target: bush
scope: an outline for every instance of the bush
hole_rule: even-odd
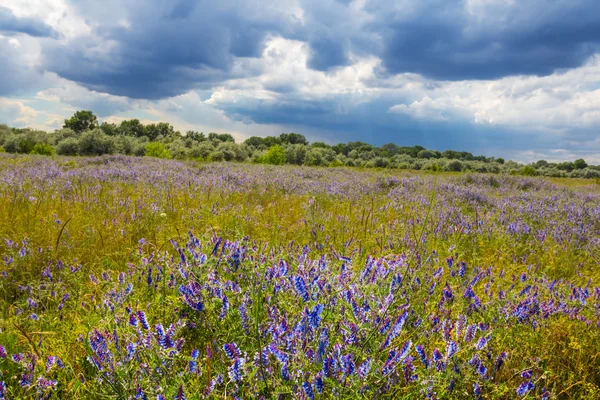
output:
[[[336,153],[331,149],[324,148],[318,147],[312,147],[307,151],[305,159],[305,165],[314,166],[327,165],[333,161],[336,157]]]
[[[35,154],[42,155],[50,156],[54,154],[55,152],[54,148],[50,145],[45,143],[36,143],[31,152],[31,154]]]
[[[223,153],[225,161],[236,161],[240,162],[245,161],[248,157],[247,150],[246,152],[247,146],[241,146],[233,142],[228,141],[221,143],[217,146],[217,150]]]
[[[0,153],[4,153],[5,151],[5,150],[1,145],[0,147]]]
[[[190,157],[198,159],[206,159],[209,157],[210,153],[214,151],[214,147],[211,142],[205,141],[200,143],[192,145],[190,152]]]
[[[171,158],[171,154],[166,148],[164,144],[159,142],[148,142],[145,147],[145,155],[150,157],[154,157],[158,158],[167,159]]]
[[[381,157],[376,157],[367,164],[368,167],[383,168],[387,168],[389,165],[389,159]]]
[[[283,165],[286,161],[286,155],[284,150],[280,145],[275,145],[270,147],[261,159],[262,163],[277,165]]]
[[[85,132],[79,140],[79,154],[84,155],[96,155],[111,154],[115,152],[117,146],[113,138],[107,135],[101,129],[94,129],[94,130]]]
[[[463,168],[463,165],[461,161],[457,160],[451,160],[446,166],[446,170],[448,171],[457,172],[461,172]]]
[[[533,166],[528,165],[524,167],[520,170],[521,175],[528,176],[535,176],[537,175],[537,171],[536,170]]]
[[[224,161],[225,157],[224,153],[221,151],[216,150],[209,154],[208,159],[211,161],[218,161],[216,162]]]
[[[185,159],[189,157],[190,149],[187,148],[183,142],[179,140],[174,141],[168,145],[167,149],[169,153],[170,153],[172,158],[181,160]]]
[[[61,141],[56,147],[56,153],[60,155],[66,155],[73,156],[78,154],[79,146],[79,141],[75,138],[68,138]]]
[[[6,152],[11,153],[19,153],[21,150],[20,146],[19,139],[16,135],[10,135],[5,141],[3,146]]]

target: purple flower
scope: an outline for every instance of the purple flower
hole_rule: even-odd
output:
[[[243,378],[245,363],[245,359],[241,357],[239,357],[234,359],[232,364],[228,369],[228,375],[230,379],[234,382],[238,382],[242,380]]]
[[[491,337],[491,335],[489,335],[485,337],[481,337],[476,344],[475,347],[477,350],[481,350],[485,348]]]
[[[369,373],[371,368],[372,363],[372,359],[368,357],[358,368],[358,373],[357,373],[360,378],[365,379]]]
[[[186,397],[184,392],[183,385],[180,385],[176,394],[174,398],[176,400],[186,400]]]
[[[415,349],[425,367],[428,368],[430,367],[430,363],[429,359],[428,359],[423,345],[417,345]]]
[[[456,342],[452,341],[451,341],[447,343],[446,348],[446,358],[449,359],[454,355],[455,355],[458,350],[458,346]]]
[[[296,276],[292,279],[294,280],[294,285],[297,293],[305,302],[309,300],[309,295],[306,286],[305,281],[300,276]]]
[[[145,312],[141,311],[137,311],[137,316],[141,324],[144,329],[149,330],[150,328]]]
[[[313,400],[314,400],[315,396],[311,385],[306,381],[302,383],[302,387],[305,394],[308,399]]]
[[[225,353],[228,357],[229,359],[233,360],[241,356],[241,353],[238,347],[235,343],[228,343],[223,345],[223,349]]]
[[[382,350],[383,349],[387,348],[390,344],[400,333],[404,324],[405,323],[408,316],[408,312],[405,310],[402,315],[399,316],[393,326],[382,346]]]
[[[525,396],[527,393],[535,388],[535,385],[530,381],[525,381],[521,383],[521,384],[516,390],[517,396],[521,397]]]

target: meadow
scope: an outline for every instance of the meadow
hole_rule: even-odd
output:
[[[0,156],[0,399],[218,399],[355,399],[405,398],[410,399],[597,399],[600,395],[600,188],[594,181],[469,173],[416,173],[411,171],[195,162],[121,156],[84,157]]]

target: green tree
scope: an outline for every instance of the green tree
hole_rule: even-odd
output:
[[[296,133],[282,133],[279,137],[282,143],[287,144],[301,144],[308,145],[308,141],[305,137],[304,135]]]
[[[143,124],[137,119],[130,120],[125,120],[120,123],[119,130],[121,135],[139,137],[145,136],[145,128]]]
[[[588,165],[585,161],[584,159],[578,159],[573,162],[574,169],[583,169],[587,167]]]
[[[74,132],[79,133],[97,128],[98,124],[97,118],[91,111],[87,110],[80,110],[75,113],[71,118],[65,120],[63,128],[71,128]]]

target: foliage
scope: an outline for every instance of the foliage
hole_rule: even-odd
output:
[[[266,164],[279,165],[283,165],[286,161],[286,154],[284,150],[281,146],[277,145],[272,145],[268,150],[261,158],[261,162]]]
[[[155,142],[151,142],[146,144],[145,149],[145,155],[149,157],[153,157],[157,158],[168,159],[172,156],[163,143]]]
[[[33,154],[43,155],[50,156],[54,154],[55,153],[54,149],[55,148],[50,145],[46,143],[41,143],[41,142],[35,144],[31,152]]]
[[[182,134],[171,125],[163,122],[144,124],[137,119],[124,120],[117,124],[104,122],[98,127],[96,117],[88,111],[78,111],[62,129],[49,133],[28,129],[16,129],[0,124],[0,144],[8,153],[31,153],[39,142],[38,150],[44,148],[44,154],[51,154],[50,145],[58,155],[98,155],[115,153],[141,156],[154,154],[154,149],[147,153],[148,142],[157,143],[163,145],[151,144],[150,148],[157,146],[158,156],[182,160],[189,159],[217,161],[317,166],[403,169],[456,172],[464,171],[500,174],[522,174],[528,176],[568,177],[594,179],[600,175],[600,166],[590,165],[583,159],[558,163],[541,160],[526,165],[500,158],[480,156],[464,151],[449,150],[441,151],[427,149],[422,146],[400,146],[391,142],[378,147],[359,141],[331,145],[323,142],[309,143],[305,136],[298,133],[283,133],[278,136],[250,137],[240,144],[236,143],[232,134],[211,132],[206,135],[202,132],[190,131]]]
[[[65,120],[63,127],[64,128],[72,129],[75,133],[80,133],[98,128],[98,123],[97,118],[91,111],[87,110],[80,110],[75,113],[71,118]]]

